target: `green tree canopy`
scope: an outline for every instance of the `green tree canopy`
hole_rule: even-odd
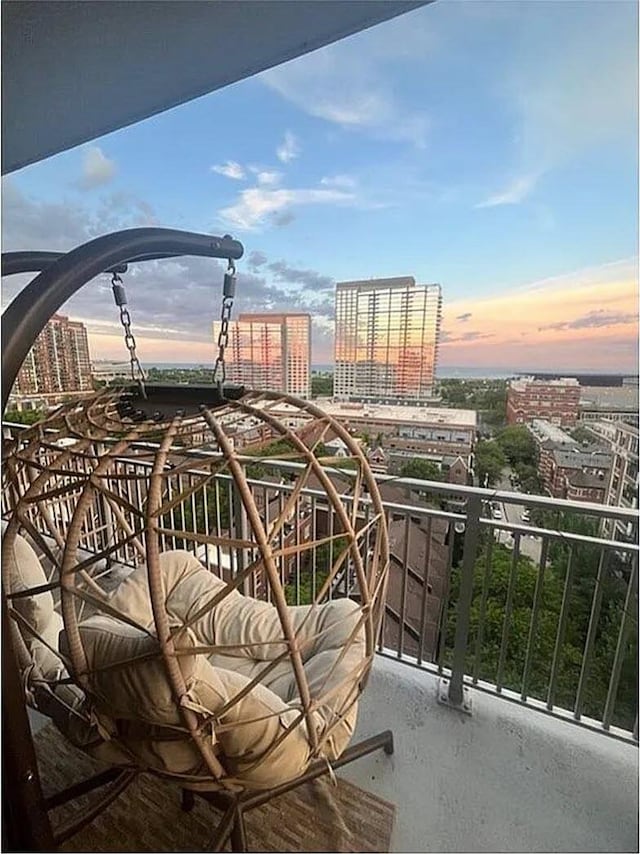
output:
[[[311,390],[312,396],[333,396],[333,375],[312,375],[311,380]]]
[[[431,481],[444,481],[443,474],[436,464],[430,461],[422,459],[413,459],[403,465],[400,471],[400,475],[404,477],[412,478]]]
[[[578,425],[577,427],[572,430],[570,435],[576,442],[583,443],[594,443],[594,437],[590,430],[582,425]]]
[[[499,432],[496,440],[500,446],[509,462],[514,467],[519,464],[525,464],[530,466],[537,467],[537,449],[535,439],[529,430],[524,425],[510,425]]]
[[[507,460],[500,446],[496,441],[480,440],[477,444],[475,450],[475,468],[479,484],[484,487],[486,479],[489,485],[493,485],[498,480],[503,469],[507,465]]]
[[[3,416],[3,420],[8,422],[29,425],[36,423],[45,417],[45,412],[42,410],[7,410]]]
[[[472,673],[476,665],[475,656],[480,626],[483,626],[478,663],[478,678],[495,683],[498,677],[501,647],[506,642],[501,678],[503,686],[518,692],[523,689],[524,670],[536,588],[540,569],[528,558],[521,555],[514,566],[514,553],[501,545],[491,543],[490,571],[487,575],[487,553],[482,551],[475,564],[466,671]],[[554,704],[571,710],[575,704],[595,586],[599,551],[587,543],[575,548],[572,580],[567,593],[567,617],[559,657]],[[558,544],[552,548],[545,568],[532,646],[527,695],[543,700],[547,699],[565,586],[568,555],[566,545]],[[604,576],[602,606],[585,686],[583,713],[601,720],[604,711],[624,607],[626,585],[619,582],[611,566]],[[632,729],[638,702],[637,667],[637,614],[636,610],[625,648],[613,723],[628,729]],[[460,569],[455,566],[452,570],[449,616],[447,623],[447,656],[452,653],[460,583]],[[505,635],[506,606],[511,586],[511,615]]]

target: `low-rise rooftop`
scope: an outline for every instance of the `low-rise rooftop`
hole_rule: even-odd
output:
[[[538,440],[542,442],[549,441],[559,445],[577,445],[578,443],[565,431],[561,428],[547,420],[543,419],[533,419],[530,425],[531,431]]]
[[[557,449],[553,451],[554,460],[559,467],[566,468],[582,469],[584,467],[598,467],[607,468],[611,465],[612,457],[610,450],[595,447],[583,449],[571,448],[567,450],[563,449]]]
[[[581,387],[580,404],[581,409],[600,409],[604,411],[619,411],[638,410],[639,402],[639,392],[637,386],[607,387],[594,386],[590,387]]]
[[[418,406],[368,403],[359,403],[333,400],[322,402],[323,410],[337,418],[367,418],[374,420],[394,421],[408,423],[433,424],[445,424],[475,428],[477,423],[477,412],[473,410]]]

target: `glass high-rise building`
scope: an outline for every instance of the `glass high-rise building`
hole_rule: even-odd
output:
[[[229,345],[227,351],[227,378],[232,382],[241,384],[249,388],[279,391],[306,398],[310,396],[311,318],[309,314],[299,313],[268,313],[252,314],[244,313],[230,325]],[[219,321],[213,325],[216,342],[220,326]]]
[[[417,285],[413,276],[336,283],[336,314],[334,394],[339,400],[420,402],[429,400],[433,393],[441,320],[441,289],[439,284]]]

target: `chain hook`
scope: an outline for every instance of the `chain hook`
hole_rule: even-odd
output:
[[[131,318],[127,306],[127,300],[125,288],[122,279],[118,273],[114,272],[112,275],[111,284],[115,302],[120,312],[120,320],[124,330],[124,341],[130,357],[130,361],[131,377],[133,382],[138,384],[142,397],[146,400],[145,377],[144,372],[138,358],[136,351],[136,343],[135,338],[131,330]]]
[[[236,268],[233,259],[229,258],[223,282],[223,293],[220,319],[221,325],[217,343],[218,351],[213,374],[213,382],[217,385],[220,398],[224,397],[223,389],[226,375],[225,353],[229,337],[229,324],[235,295],[236,277]]]

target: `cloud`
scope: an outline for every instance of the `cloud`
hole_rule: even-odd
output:
[[[299,156],[300,152],[300,146],[297,138],[291,131],[286,131],[282,144],[277,148],[276,153],[277,156],[280,161],[286,164]]]
[[[224,265],[215,259],[184,257],[131,265],[123,277],[128,296],[133,331],[138,341],[138,352],[143,365],[155,361],[213,362],[215,356],[211,322],[219,317]],[[111,194],[95,211],[77,199],[61,204],[33,200],[21,191],[13,179],[3,179],[2,237],[5,250],[30,249],[68,250],[106,231],[148,224],[155,217],[153,209],[143,200],[126,193]],[[251,311],[312,311],[315,340],[323,353],[327,350],[326,328],[332,322],[334,307],[331,279],[323,273],[297,266],[285,259],[270,261],[265,253],[255,250],[238,264],[237,292],[232,316]],[[87,323],[92,358],[124,358],[126,354],[108,275],[102,275],[81,289],[61,308],[61,312]],[[29,275],[5,277],[2,281],[2,299],[5,306],[33,277]]]
[[[358,185],[354,177],[344,174],[340,174],[333,176],[326,176],[321,179],[320,184],[324,186],[335,187],[347,189],[354,189]]]
[[[354,200],[354,194],[334,189],[311,188],[307,189],[271,189],[255,187],[243,190],[236,203],[219,211],[222,221],[235,228],[253,230],[263,224],[267,218],[275,216],[283,212],[288,213],[291,207],[319,204],[334,204],[347,203]],[[281,220],[279,224],[284,224]]]
[[[282,177],[282,173],[273,169],[272,171],[266,170],[262,171],[258,170],[256,173],[256,179],[259,185],[264,186],[271,186],[279,183]]]
[[[571,321],[563,321],[557,322],[544,326],[538,327],[538,331],[553,330],[582,329],[608,328],[613,326],[626,325],[637,321],[637,315],[630,313],[616,312],[608,311],[604,309],[598,309],[583,315]]]
[[[253,250],[249,255],[247,260],[250,268],[255,271],[266,263],[268,259],[264,253],[257,250]]]
[[[90,190],[108,183],[115,177],[117,170],[115,161],[107,158],[100,147],[96,146],[91,146],[85,150],[83,159],[82,170],[82,176],[76,181],[76,186],[83,190]]]
[[[467,312],[457,316],[456,319],[457,320],[463,323],[468,321],[472,316],[472,312]]]
[[[320,274],[313,270],[296,268],[291,266],[284,261],[277,261],[269,263],[268,268],[273,275],[276,281],[294,284],[300,284],[315,291],[333,290],[334,286],[334,281],[331,277]]]
[[[638,258],[629,258],[551,277],[521,286],[513,286],[489,297],[457,300],[444,304],[442,362],[450,365],[474,365],[509,369],[596,370],[637,371],[638,353]],[[459,335],[459,316],[473,314],[473,336]]]
[[[59,202],[50,202],[32,198],[23,193],[13,178],[4,178],[2,182],[2,235],[4,251],[35,250],[68,251],[101,234],[120,229],[141,226],[160,225],[152,206],[134,194],[124,191],[117,191],[101,197],[97,205],[90,208],[76,198]]]
[[[504,71],[503,81],[497,93],[514,119],[514,140],[512,169],[523,176],[502,192],[489,197],[480,207],[521,202],[536,184],[530,179],[570,164],[590,149],[615,140],[637,149],[638,102],[637,5],[632,3],[591,3],[554,3],[554,14],[549,15],[549,4],[490,4],[499,15],[510,17],[516,7],[518,21],[511,20],[510,61]],[[540,54],[540,43],[545,45],[543,60]],[[478,7],[483,4],[465,4]]]
[[[241,164],[235,161],[228,160],[226,163],[212,166],[211,171],[234,180],[244,180],[246,176],[245,171]]]
[[[524,175],[511,181],[506,188],[499,192],[490,196],[485,200],[475,205],[476,208],[483,208],[504,205],[520,204],[530,193],[536,185],[540,176],[536,174],[529,175]]]
[[[290,211],[285,210],[285,211],[276,212],[272,214],[270,218],[273,224],[278,227],[283,227],[289,224],[295,220],[295,215]]]
[[[407,74],[407,61],[422,62],[432,47],[433,41],[427,24],[416,27],[417,19],[413,14],[377,27],[264,72],[260,77],[263,83],[306,113],[347,130],[365,133],[377,138],[411,143],[418,148],[424,148],[430,123],[427,113],[415,109],[409,99],[401,99],[392,85],[388,67],[397,66]]]
[[[471,331],[460,336],[453,336],[443,330],[441,334],[440,343],[443,345],[462,342],[467,343],[495,337],[495,333],[489,333],[477,331]]]

